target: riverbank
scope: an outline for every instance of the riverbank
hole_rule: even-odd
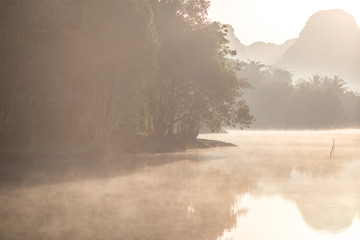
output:
[[[163,140],[159,140],[146,136],[137,136],[132,138],[122,139],[116,139],[100,144],[95,144],[86,150],[81,151],[74,153],[56,151],[30,151],[10,149],[0,151],[0,189],[11,187],[45,184],[82,179],[94,178],[94,179],[121,175],[133,172],[145,165],[160,165],[168,163],[162,158],[159,160],[156,154],[161,153],[168,153],[181,152],[190,149],[198,149],[234,146],[233,144],[220,141],[204,139],[197,139],[190,141],[183,141],[171,139]],[[149,156],[144,161],[143,154]],[[149,162],[149,157],[154,160]]]
[[[103,143],[99,144],[95,144],[86,151],[86,154],[91,155],[103,154],[110,153],[133,154],[149,153],[147,154],[179,152],[184,151],[191,149],[202,149],[220,147],[226,147],[237,146],[231,143],[221,141],[198,138],[190,140],[185,140],[181,139],[173,138],[158,139],[153,137],[142,135],[132,136],[134,137],[120,138],[115,138]]]
[[[79,156],[84,155],[89,156],[93,154],[96,155],[100,154],[103,155],[108,153],[124,155],[131,154],[139,154],[143,153],[148,154],[180,152],[192,149],[202,149],[220,147],[226,147],[237,146],[234,144],[222,141],[199,138],[188,140],[173,138],[169,138],[159,139],[154,137],[143,135],[135,135],[137,136],[125,137],[115,137],[103,142],[96,142],[85,147],[81,146],[71,145],[71,148],[65,147],[60,144],[53,146],[25,148],[9,147],[4,146],[0,148],[0,157],[11,155],[22,155],[20,156],[29,155],[33,156],[36,155],[50,155],[62,157],[71,156]]]

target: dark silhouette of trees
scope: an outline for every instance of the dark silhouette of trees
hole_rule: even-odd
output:
[[[87,7],[85,17],[79,29],[76,41],[76,54],[78,59],[74,65],[74,73],[80,75],[79,77],[74,76],[75,79],[79,79],[79,84],[85,88],[89,106],[85,114],[89,116],[90,125],[86,132],[93,132],[94,140],[101,141],[108,139],[116,132],[127,135],[136,132],[138,114],[142,107],[142,93],[143,87],[155,70],[155,65],[154,61],[157,48],[157,39],[154,28],[152,11],[149,1],[118,1],[108,0],[104,1],[95,1]]]
[[[242,103],[234,104],[239,88],[245,87],[245,82],[237,79],[235,70],[238,66],[226,58],[234,53],[226,46],[228,42],[225,37],[225,27],[217,23],[209,22],[206,17],[209,1],[192,0],[194,1],[152,1],[155,17],[155,22],[160,44],[158,62],[158,71],[154,83],[150,85],[147,93],[149,118],[148,127],[153,127],[154,134],[161,138],[165,136],[173,137],[175,135],[181,138],[194,138],[198,135],[202,122],[215,131],[225,125],[232,126],[238,124],[245,126],[249,125],[251,121],[247,106]]]
[[[298,129],[321,128],[354,127],[359,126],[359,122],[356,109],[358,105],[359,96],[348,90],[345,81],[337,75],[332,78],[316,75],[308,79],[300,80],[294,83],[290,72],[286,70],[271,66],[264,65],[259,62],[249,61],[247,62],[241,62],[242,70],[237,74],[242,78],[248,79],[253,88],[245,91],[245,98],[250,107],[251,113],[255,118],[254,128]]]
[[[251,113],[255,118],[254,126],[262,128],[282,128],[286,122],[286,117],[289,107],[289,101],[283,101],[291,97],[293,90],[291,75],[288,71],[278,68],[264,65],[258,62],[250,61],[248,62],[242,62],[242,71],[239,72],[239,77],[248,79],[253,88],[245,91],[245,98],[250,107]]]
[[[20,147],[28,147],[32,149],[71,146],[85,146],[94,141],[103,142],[115,135],[123,137],[143,133],[160,137],[195,138],[203,122],[215,130],[227,125],[247,126],[252,122],[248,107],[242,99],[236,100],[242,88],[246,87],[245,81],[239,80],[236,75],[237,64],[227,58],[235,53],[229,49],[225,36],[226,28],[219,23],[211,22],[207,19],[208,0],[168,0],[164,1],[150,0],[107,0],[103,1],[33,0],[26,1],[14,0],[5,0],[0,3],[0,92],[0,138],[4,143]]]
[[[290,114],[295,127],[308,128],[324,128],[341,127],[344,121],[345,110],[338,95],[326,86],[330,79],[326,77],[324,78],[315,74],[309,81],[302,81],[297,84],[295,93],[292,99],[292,105],[295,107],[291,109]]]

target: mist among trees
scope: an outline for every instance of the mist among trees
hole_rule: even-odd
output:
[[[159,139],[195,139],[203,127],[216,132],[224,127],[249,127],[255,118],[254,128],[329,128],[358,126],[360,122],[360,111],[359,96],[346,88],[346,82],[338,76],[331,77],[317,76],[295,82],[289,71],[252,61],[244,62],[234,61],[235,51],[229,48],[227,36],[228,26],[207,20],[207,12],[210,2],[205,0],[125,0],[121,1],[109,0],[102,1],[34,0],[25,1],[11,0],[0,2],[0,53],[0,138],[3,146],[13,146],[29,149],[61,149],[83,147],[93,143],[100,143],[115,137],[124,138],[141,134]]]
[[[32,149],[63,148],[70,146],[85,146],[92,143],[105,141],[115,136],[123,137],[142,134],[156,137],[160,139],[168,138],[193,139],[198,135],[201,126],[206,125],[213,130],[217,130],[224,126],[248,126],[252,120],[247,106],[241,96],[241,89],[248,86],[247,82],[238,78],[236,73],[240,65],[227,58],[236,53],[227,47],[226,27],[216,22],[212,22],[207,19],[208,0],[176,1],[140,0],[106,1],[31,0],[27,1],[11,0],[0,2],[0,17],[1,21],[0,36],[0,85],[0,135],[2,144]]]
[[[358,94],[353,92],[347,88],[347,84],[345,80],[338,76],[329,77],[325,76],[315,75],[306,79],[293,80],[292,73],[284,69],[274,66],[268,66],[256,61],[248,61],[246,62],[241,62],[242,70],[238,73],[240,77],[248,79],[253,88],[245,90],[244,96],[250,107],[251,114],[253,114],[256,120],[253,126],[256,128],[270,129],[317,129],[340,128],[358,127],[360,123],[360,98]]]

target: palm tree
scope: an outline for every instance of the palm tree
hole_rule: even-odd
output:
[[[348,87],[346,86],[347,84],[344,80],[337,75],[336,75],[331,79],[330,80],[330,86],[328,86],[334,93],[339,94],[337,95],[343,94],[347,92]]]
[[[324,79],[323,77],[317,74],[314,75],[310,78],[308,79],[310,84],[310,87],[314,89],[321,89],[323,85]]]

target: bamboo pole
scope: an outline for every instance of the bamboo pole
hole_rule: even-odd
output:
[[[330,157],[331,159],[334,155],[335,151],[335,138],[333,139],[333,143],[330,153]]]

